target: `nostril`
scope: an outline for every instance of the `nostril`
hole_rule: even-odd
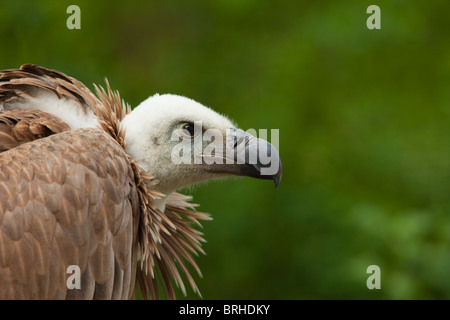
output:
[[[234,145],[233,144],[233,149],[236,149],[239,141],[239,139],[236,139]]]

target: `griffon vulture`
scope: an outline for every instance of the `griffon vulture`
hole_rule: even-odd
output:
[[[1,70],[0,85],[0,299],[131,299],[139,288],[144,298],[158,298],[162,292],[166,298],[175,298],[174,284],[185,292],[182,274],[195,292],[199,291],[187,266],[201,273],[192,256],[202,252],[203,235],[196,228],[210,216],[195,210],[190,198],[176,192],[180,188],[214,178],[238,175],[274,180],[276,186],[281,178],[281,164],[278,153],[273,146],[240,130],[227,118],[188,98],[168,94],[151,96],[132,111],[106,83],[106,89],[96,86],[96,96],[81,82],[60,72],[33,65],[24,65],[19,69]],[[212,149],[200,137],[210,128],[225,138]],[[260,161],[262,148],[270,158],[270,163]],[[70,284],[69,277],[79,270],[79,276]],[[181,161],[176,157],[186,154],[188,161]],[[271,165],[275,171],[262,174]],[[239,162],[239,152],[244,156]],[[236,153],[225,153],[231,149]]]

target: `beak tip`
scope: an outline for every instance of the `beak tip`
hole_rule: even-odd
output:
[[[279,174],[275,175],[274,174],[273,179],[275,187],[275,188],[279,188],[278,187],[281,181],[281,175]]]
[[[279,161],[279,168],[277,174],[276,173],[273,177],[274,184],[276,189],[278,187],[281,181],[282,177],[282,167],[281,158]]]

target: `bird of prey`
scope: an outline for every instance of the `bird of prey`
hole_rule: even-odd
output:
[[[184,277],[195,292],[199,293],[190,269],[200,271],[193,257],[202,251],[203,234],[198,230],[201,221],[210,219],[209,215],[196,211],[190,197],[177,192],[180,188],[212,179],[236,175],[273,180],[278,186],[282,171],[278,152],[271,144],[240,130],[226,117],[188,98],[169,94],[153,95],[132,110],[110,86],[95,86],[95,94],[79,81],[58,71],[27,63],[19,69],[2,70],[0,80],[0,299],[131,299],[139,289],[143,298],[157,299],[163,297],[175,300],[175,285],[185,292]],[[262,149],[270,161],[262,161]],[[209,140],[205,138],[206,132],[212,132]]]

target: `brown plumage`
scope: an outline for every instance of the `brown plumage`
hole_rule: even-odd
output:
[[[32,65],[25,65],[19,70],[5,70],[0,80],[0,103],[6,111],[0,111],[0,221],[0,299],[128,299],[134,296],[139,283],[143,298],[159,298],[158,287],[162,284],[168,298],[175,298],[173,283],[185,290],[179,269],[184,273],[193,289],[198,292],[193,278],[185,265],[187,261],[199,272],[191,253],[202,252],[200,244],[204,240],[193,226],[210,217],[193,210],[194,206],[186,201],[190,198],[174,193],[169,196],[165,212],[159,211],[151,201],[163,195],[152,189],[155,182],[149,174],[140,170],[138,165],[124,150],[124,132],[119,123],[129,110],[117,93],[113,93],[107,83],[107,90],[97,87],[98,99],[82,83],[59,72]],[[42,92],[52,94],[62,99],[75,101],[84,114],[91,109],[99,119],[100,128],[71,130],[68,125],[55,116],[39,110],[17,109],[17,103],[25,103],[32,98],[38,98]],[[66,283],[68,265],[78,265],[81,271],[81,290],[68,290]]]
[[[15,299],[104,298],[128,298],[132,292],[137,251],[129,250],[137,244],[137,236],[133,229],[137,228],[139,217],[139,203],[137,191],[133,184],[134,174],[122,148],[101,130],[81,129],[75,135],[69,131],[21,145],[3,153],[0,158],[1,177],[0,188],[1,223],[0,234],[0,298]],[[67,290],[66,281],[67,275],[66,270],[69,265],[77,265],[81,268],[83,290]],[[109,167],[98,165],[92,159],[98,158],[98,164],[105,162]]]

